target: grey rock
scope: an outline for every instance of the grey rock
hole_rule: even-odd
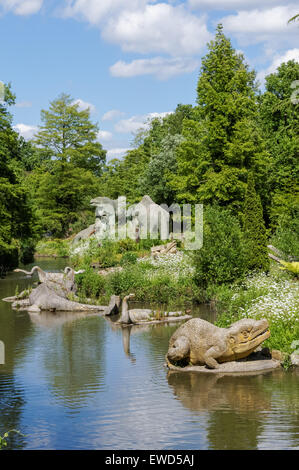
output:
[[[291,364],[294,366],[299,366],[299,354],[295,353],[292,353],[290,357],[291,361]]]
[[[275,360],[253,360],[251,361],[236,361],[228,362],[220,364],[216,369],[208,368],[204,366],[194,366],[178,367],[168,362],[167,366],[170,370],[174,371],[187,372],[198,372],[206,374],[237,375],[255,375],[258,373],[274,370],[281,367],[280,362]]]

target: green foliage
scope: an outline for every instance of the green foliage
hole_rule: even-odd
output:
[[[256,274],[251,278],[250,282],[242,285],[236,284],[229,286],[225,285],[214,287],[213,298],[216,302],[217,310],[217,318],[216,325],[224,328],[229,327],[232,323],[245,317],[252,318],[266,318],[269,323],[269,328],[272,335],[262,344],[272,349],[279,350],[288,354],[292,353],[294,349],[294,344],[299,336],[298,309],[298,302],[297,305],[297,313],[291,311],[296,303],[296,292],[292,289],[288,288],[288,292],[284,294],[284,289],[286,289],[285,278],[281,276],[277,278],[272,271],[266,278],[266,282],[261,280],[260,276]],[[285,307],[289,314],[281,313],[281,302],[290,302],[290,306]],[[276,299],[275,295],[273,291],[277,292],[285,300]]]
[[[193,109],[191,105],[178,105],[174,113],[169,114],[163,118],[154,118],[149,122],[146,130],[142,129],[136,134],[134,143],[137,148],[128,151],[122,160],[116,159],[111,160],[106,166],[101,181],[102,194],[114,199],[121,195],[126,196],[128,203],[134,203],[139,202],[141,198],[145,193],[150,195],[156,203],[173,201],[175,191],[167,184],[168,178],[168,172],[174,172],[176,167],[175,154],[175,148],[181,138],[182,128],[184,120],[193,116]]]
[[[106,155],[97,139],[99,129],[97,125],[91,122],[89,109],[80,111],[78,103],[75,103],[69,95],[63,94],[50,103],[49,110],[41,110],[41,116],[42,124],[33,141],[36,147],[25,148],[24,152],[30,155],[26,168],[33,171],[25,176],[25,184],[30,192],[32,204],[37,219],[36,230],[41,234],[47,233],[55,237],[62,237],[71,233],[75,229],[81,229],[83,224],[93,212],[90,206],[90,199],[97,196],[100,190],[100,182],[99,177],[102,173]]]
[[[51,256],[58,257],[68,257],[69,255],[69,240],[55,239],[42,239],[36,244],[35,251],[37,255],[46,256],[53,257]]]
[[[126,252],[122,257],[120,263],[121,266],[125,266],[129,264],[136,264],[137,260],[137,254],[135,253],[130,252]]]
[[[286,63],[282,63],[275,72],[267,76],[265,85],[266,91],[261,97],[260,102],[260,123],[267,146],[271,156],[268,177],[268,188],[271,195],[269,215],[272,227],[277,227],[281,216],[290,216],[296,204],[298,205],[299,152],[299,105],[292,102],[291,96],[294,90],[292,86],[295,81],[299,79],[299,64],[293,60]]]
[[[140,189],[140,178],[142,177],[144,170],[147,166],[149,159],[148,155],[142,146],[140,148],[128,151],[122,160],[114,159],[109,162],[108,163],[105,168],[101,180],[101,186],[102,194],[115,200],[118,196],[126,196],[128,203],[138,203],[143,195]]]
[[[223,33],[221,24],[217,29],[216,38],[208,44],[209,52],[202,60],[202,65],[197,87],[197,107],[193,114],[193,118],[184,120],[182,133],[185,139],[178,148],[177,153],[178,172],[172,176],[171,186],[177,190],[178,200],[185,202],[200,202],[208,204],[216,203],[223,206],[229,206],[236,213],[242,212],[248,170],[253,169],[261,181],[265,171],[265,164],[268,156],[265,150],[260,132],[257,123],[257,104],[255,78],[255,71],[249,71],[242,55],[237,53],[232,47],[230,42]]]
[[[102,293],[105,284],[105,280],[103,276],[98,275],[92,268],[87,268],[83,274],[76,274],[76,282],[78,289],[77,295],[81,298],[90,298],[90,297],[94,299],[99,297]]]
[[[103,277],[105,284],[101,293],[101,300],[107,302],[112,294],[120,295],[122,297],[131,293],[135,293],[135,300],[152,303],[170,305],[183,305],[197,301],[200,299],[200,293],[198,288],[191,277],[182,275],[177,277],[163,269],[158,269],[146,263],[139,263],[135,264],[127,264],[122,271],[118,271]]]
[[[50,159],[54,158],[64,162],[72,163],[75,167],[87,170],[98,176],[102,174],[102,168],[106,157],[106,153],[97,139],[99,129],[97,124],[93,124],[90,120],[90,109],[80,111],[78,103],[74,102],[70,95],[65,94],[61,94],[58,98],[50,103],[49,110],[41,110],[41,118],[43,125],[41,125],[38,132],[35,137],[34,142],[46,159]]]
[[[222,209],[216,206],[210,206],[205,209],[204,214],[203,245],[201,249],[194,252],[193,261],[196,271],[195,278],[198,284],[206,287],[211,284],[218,284],[231,282],[238,278],[242,278],[246,270],[244,244],[242,232],[237,218],[231,214],[229,210]]]
[[[70,163],[57,160],[52,163],[52,168],[48,170],[42,167],[35,170],[28,178],[27,184],[31,186],[31,195],[36,213],[42,233],[48,233],[55,237],[60,237],[69,234],[69,229],[72,225],[79,221],[82,212],[87,211],[93,212],[90,206],[90,200],[98,194],[99,190],[99,184],[97,178],[89,171],[76,167]]]
[[[280,217],[279,223],[275,232],[271,240],[271,244],[278,248],[281,252],[287,256],[292,256],[295,260],[299,258],[299,212],[298,208],[289,216],[287,215]]]
[[[269,269],[270,261],[268,256],[267,243],[267,235],[263,217],[263,211],[259,196],[256,194],[253,174],[249,172],[244,207],[244,236],[246,244],[246,263],[249,270],[259,270],[266,271]]]
[[[177,168],[176,155],[176,150],[178,146],[184,139],[181,135],[177,134],[178,135],[167,135],[161,142],[159,151],[156,155],[152,155],[143,177],[140,183],[142,192],[149,195],[157,204],[165,203],[169,205],[175,200],[175,192],[169,185],[169,179],[171,178],[171,174],[176,172]]]
[[[297,21],[299,20],[299,14],[294,15],[292,18],[291,17],[288,21],[288,23],[292,22]]]
[[[6,446],[7,448],[8,443],[8,439],[10,434],[13,433],[20,434],[18,435],[24,436],[20,431],[13,429],[6,432],[5,432],[3,436],[0,436],[0,450],[3,450]]]
[[[28,193],[21,180],[22,170],[18,163],[21,157],[21,144],[18,135],[12,128],[12,117],[8,110],[8,106],[14,103],[14,96],[10,90],[10,86],[5,86],[5,101],[0,104],[0,258],[1,272],[16,266],[18,262],[20,243],[16,240],[22,240],[22,246],[28,245],[30,240],[33,236],[33,216],[28,197]]]

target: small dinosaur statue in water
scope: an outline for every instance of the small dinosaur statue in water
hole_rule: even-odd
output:
[[[168,352],[166,358],[168,364],[177,364],[205,365],[211,368],[218,368],[221,362],[232,361],[246,357],[252,352],[266,339],[270,336],[268,321],[264,319],[260,320],[249,319],[245,318],[234,323],[228,328],[220,328],[200,318],[193,318],[182,325],[177,329],[170,339]]]
[[[156,318],[162,320],[160,319],[174,320],[178,318],[186,318],[190,317],[190,315],[182,317],[184,313],[180,312],[160,312],[150,309],[130,309],[129,311],[128,305],[128,301],[134,298],[136,294],[129,294],[123,298],[121,312],[121,316],[117,323],[126,324],[135,324],[143,322],[148,322],[155,321]]]

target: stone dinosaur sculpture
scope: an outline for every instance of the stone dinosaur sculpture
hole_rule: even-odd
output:
[[[92,311],[101,312],[105,315],[118,312],[118,308],[120,304],[120,299],[116,296],[112,296],[108,306],[93,305],[80,303],[76,301],[75,293],[76,291],[75,274],[84,272],[83,270],[75,271],[71,267],[66,267],[63,273],[51,273],[45,272],[38,266],[34,266],[30,272],[16,268],[15,272],[21,272],[31,277],[37,271],[39,279],[39,285],[30,292],[27,290],[16,296],[4,299],[5,301],[12,302],[12,307],[17,309],[24,310],[33,313],[38,313],[41,311],[62,311],[85,312]],[[73,299],[70,299],[70,294]]]
[[[178,364],[184,367],[189,364],[194,365],[205,365],[214,369],[219,367],[219,363],[237,360],[246,357],[252,352],[266,339],[270,336],[268,321],[264,319],[260,320],[248,319],[243,319],[236,322],[228,328],[220,328],[200,318],[193,318],[182,325],[177,329],[170,339],[168,351],[166,357],[168,365],[174,364]]]
[[[191,315],[185,315],[181,312],[161,312],[150,309],[130,309],[129,311],[128,304],[129,300],[135,297],[135,294],[130,294],[125,296],[122,302],[121,316],[117,323],[126,324],[135,324],[143,322],[150,322],[171,321],[176,321],[191,318]]]
[[[36,272],[37,272],[40,283],[45,283],[55,291],[59,296],[66,297],[69,292],[75,293],[76,291],[75,274],[83,273],[85,270],[74,271],[72,268],[68,267],[65,268],[63,273],[59,273],[57,272],[53,273],[44,271],[38,266],[34,266],[30,272],[25,270],[19,269],[15,269],[14,272],[20,272],[25,274],[31,277]]]

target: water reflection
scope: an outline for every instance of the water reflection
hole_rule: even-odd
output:
[[[299,444],[298,413],[299,409],[298,384],[298,377],[295,373],[287,373],[280,370],[271,372],[265,372],[255,376],[230,376],[213,375],[188,372],[181,373],[169,371],[167,378],[168,382],[175,395],[186,408],[199,414],[208,412],[207,427],[207,436],[210,449],[242,449],[271,448],[275,447],[273,436],[265,440],[267,433],[267,426],[274,427],[276,417],[275,412],[278,406],[289,410],[288,422],[289,434],[284,433],[284,445],[293,447]],[[293,391],[296,395],[296,399],[290,403],[289,398]],[[296,381],[296,390],[294,387]]]
[[[130,359],[132,363],[136,363],[136,355],[131,352],[130,342],[131,344],[131,335],[144,333],[148,333],[152,327],[149,325],[121,325],[116,323],[120,316],[114,316],[112,317],[105,317],[105,319],[108,323],[112,331],[116,332],[117,331],[121,331],[123,350],[126,356]]]
[[[43,363],[49,388],[59,400],[69,407],[74,408],[82,407],[93,393],[101,388],[105,373],[105,325],[103,321],[99,321],[98,317],[86,317],[73,322],[66,322],[51,331],[47,336],[47,347],[42,349],[41,360]]]
[[[206,449],[234,448],[297,448],[299,440],[299,370],[286,373],[282,370],[251,377],[233,377],[170,372],[163,367],[169,339],[180,324],[149,325],[120,327],[114,324],[117,317],[103,318],[93,314],[67,312],[56,314],[46,312],[36,315],[13,311],[10,304],[0,302],[0,338],[6,345],[6,365],[0,367],[0,434],[11,428],[17,428],[28,437],[12,436],[11,448],[52,449]],[[32,284],[32,280],[21,274],[11,273],[0,282],[0,298],[14,295],[17,284],[20,291]],[[63,270],[67,260],[42,260],[37,263],[45,270]],[[216,317],[212,308],[206,307],[191,313],[211,321]]]

